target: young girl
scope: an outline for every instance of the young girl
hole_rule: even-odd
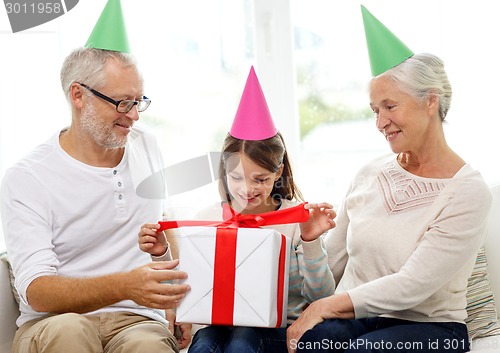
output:
[[[225,139],[219,167],[219,189],[222,201],[200,212],[199,218],[209,220],[223,220],[222,205],[226,202],[234,213],[255,214],[283,209],[297,205],[302,199],[301,194],[294,182],[291,167],[283,138],[274,126],[258,81],[252,68],[232,129]],[[328,267],[326,253],[323,247],[321,234],[334,227],[335,213],[330,205],[326,203],[304,205],[310,212],[310,219],[307,223],[276,225],[270,227],[290,238],[292,246],[290,258],[288,310],[287,315],[289,325],[297,318],[308,304],[317,299],[333,294],[335,286],[332,273]],[[197,332],[189,349],[192,353],[205,352],[287,352],[286,339],[286,328],[234,327],[216,326],[206,326]],[[139,243],[142,250],[154,255],[160,255],[166,251],[166,246],[161,246],[156,233],[156,225],[144,225],[139,234]],[[252,132],[250,125],[256,125],[260,128]],[[257,115],[260,121],[250,121]],[[259,112],[255,114],[255,106]]]

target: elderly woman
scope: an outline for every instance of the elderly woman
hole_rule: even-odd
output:
[[[468,332],[464,320],[466,316],[466,289],[479,247],[484,239],[486,219],[492,201],[489,189],[479,174],[447,145],[443,130],[443,122],[449,109],[452,91],[442,61],[434,55],[420,54],[411,56],[395,66],[374,76],[370,85],[370,106],[376,116],[377,128],[387,141],[393,153],[375,160],[362,168],[353,181],[336,218],[337,227],[328,232],[326,241],[330,267],[338,284],[334,295],[317,301],[310,305],[287,331],[289,351],[309,352],[466,352],[469,348]]]

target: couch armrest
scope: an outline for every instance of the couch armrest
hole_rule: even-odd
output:
[[[0,311],[2,314],[0,321],[0,352],[11,352],[12,342],[17,328],[16,321],[20,314],[10,286],[9,271],[6,262],[0,260]]]

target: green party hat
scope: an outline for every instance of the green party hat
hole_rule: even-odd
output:
[[[128,53],[130,53],[127,34],[120,0],[108,0],[85,46],[86,47],[102,49]]]
[[[362,5],[361,6],[364,26],[372,75],[375,76],[379,75],[403,62],[414,54],[402,41],[398,38],[383,24],[376,18]]]

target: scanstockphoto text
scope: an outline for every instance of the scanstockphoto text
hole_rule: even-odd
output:
[[[459,339],[445,339],[440,341],[431,339],[425,342],[395,342],[380,340],[382,341],[371,341],[361,338],[340,342],[325,338],[320,341],[312,342],[300,342],[293,338],[290,342],[290,348],[304,351],[320,349],[339,350],[344,350],[349,349],[353,350],[362,349],[371,349],[384,351],[399,350],[407,350],[416,352],[423,351],[434,351],[438,352],[443,350],[458,349],[467,349],[472,343],[467,340]],[[498,341],[494,340],[490,345],[495,347],[488,347],[494,349],[499,347]]]

